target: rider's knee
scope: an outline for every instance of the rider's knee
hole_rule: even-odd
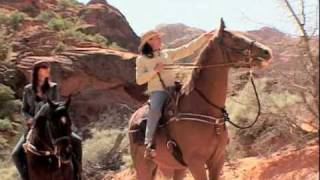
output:
[[[160,117],[162,114],[161,109],[157,108],[151,108],[150,111],[150,113],[154,116]]]
[[[11,158],[12,158],[14,162],[19,161],[20,157],[19,159],[19,151],[16,149],[14,149],[11,153]]]

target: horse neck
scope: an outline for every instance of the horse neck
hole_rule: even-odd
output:
[[[36,147],[41,150],[45,150],[49,148],[47,147],[51,147],[50,143],[50,139],[47,132],[46,123],[46,119],[44,119],[41,117],[43,119],[37,119],[37,121],[31,136],[30,143],[34,145]]]
[[[227,94],[228,78],[229,67],[225,66],[221,66],[219,67],[207,68],[201,69],[199,76],[195,83],[195,87],[202,92],[209,101],[216,105],[224,108]],[[202,61],[201,65],[208,65],[221,64],[226,63],[223,54],[222,49],[220,48],[218,43],[214,43],[213,48],[207,49],[214,54],[208,59]],[[213,107],[206,102],[203,102],[207,108],[204,109],[208,112],[216,116],[221,116],[221,111]]]

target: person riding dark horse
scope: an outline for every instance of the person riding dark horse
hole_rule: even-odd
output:
[[[48,62],[41,61],[34,63],[32,74],[32,82],[24,87],[23,96],[22,103],[23,101],[22,110],[22,114],[25,119],[29,130],[33,123],[34,118],[41,108],[41,107],[47,103],[48,99],[55,101],[59,101],[59,96],[58,85],[50,80],[50,65]],[[19,140],[12,153],[12,158],[15,165],[17,169],[21,179],[26,180],[28,179],[26,156],[23,148],[23,144],[26,140],[24,134]],[[74,173],[77,180],[81,178],[81,173],[82,169],[81,165],[82,157],[82,150],[81,139],[78,135],[73,132],[71,138],[73,148],[73,152],[72,161],[74,165]]]
[[[209,41],[213,34],[210,32],[205,33],[199,37],[188,43],[180,47],[173,49],[161,49],[161,40],[160,36],[158,32],[152,30],[142,35],[141,39],[141,43],[139,49],[141,55],[137,58],[136,63],[136,81],[138,85],[147,84],[147,92],[150,96],[150,110],[148,116],[146,131],[145,141],[146,149],[145,157],[150,158],[155,157],[155,152],[154,150],[155,146],[153,140],[157,125],[162,114],[161,112],[164,104],[169,96],[165,89],[164,85],[168,87],[174,86],[175,78],[174,72],[170,71],[164,71],[164,65],[171,64],[175,61],[191,55]]]

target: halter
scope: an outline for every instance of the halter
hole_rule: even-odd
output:
[[[176,66],[184,68],[197,69],[213,68],[222,67],[229,67],[233,65],[239,65],[239,63],[234,62],[230,61],[230,56],[228,51],[235,51],[249,59],[247,62],[240,64],[243,65],[248,65],[250,69],[249,72],[250,81],[254,90],[255,96],[257,100],[258,111],[254,121],[250,125],[246,126],[241,126],[235,123],[230,120],[229,115],[225,107],[220,107],[212,102],[197,88],[194,89],[206,103],[215,108],[221,111],[223,117],[214,117],[206,115],[201,114],[189,113],[180,113],[178,112],[176,116],[171,119],[168,123],[175,121],[194,121],[208,124],[216,126],[223,125],[227,122],[236,127],[240,129],[246,129],[252,127],[256,123],[260,116],[261,112],[261,105],[252,73],[251,64],[253,60],[252,53],[252,48],[256,41],[251,41],[249,47],[242,49],[238,49],[229,47],[223,44],[223,39],[219,37],[218,41],[220,50],[221,50],[225,63],[209,65],[199,65],[184,63],[179,64],[175,65],[170,65],[165,69],[171,69],[176,68]],[[159,73],[158,75],[161,83],[164,87],[166,87]],[[219,134],[219,132],[216,133]]]
[[[38,156],[53,156],[57,158],[58,160],[58,165],[59,169],[61,167],[61,163],[66,164],[70,163],[71,161],[72,160],[62,161],[61,158],[60,154],[58,154],[58,150],[57,143],[63,140],[68,140],[69,142],[71,141],[71,137],[69,136],[62,136],[57,138],[53,138],[52,132],[50,126],[49,128],[49,123],[47,120],[46,125],[51,144],[53,147],[53,149],[50,148],[49,150],[38,150],[36,146],[35,146],[30,142],[31,136],[33,132],[34,128],[34,123],[33,125],[29,131],[26,138],[26,142],[23,145],[25,152],[29,152],[28,151]]]

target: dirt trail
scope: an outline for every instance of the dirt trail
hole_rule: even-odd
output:
[[[319,150],[318,141],[313,141],[306,144],[306,148],[297,148],[290,146],[286,147],[285,149],[275,153],[268,157],[251,157],[238,160],[234,162],[226,163],[223,170],[222,180],[317,180],[319,176]],[[103,180],[135,180],[134,170],[127,169],[118,173],[114,173],[107,174]],[[186,180],[194,180],[189,174]],[[164,178],[158,177],[159,180]]]

